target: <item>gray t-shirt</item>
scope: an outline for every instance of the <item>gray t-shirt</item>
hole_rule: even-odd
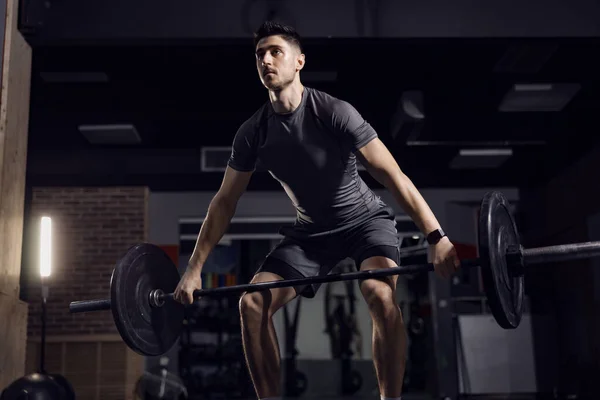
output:
[[[355,152],[375,138],[377,134],[370,124],[366,122],[352,105],[316,89],[305,87],[300,105],[292,112],[287,114],[276,114],[270,102],[266,102],[256,113],[242,124],[235,136],[231,155],[228,164],[231,168],[241,171],[254,171],[259,164],[279,181],[297,210],[297,227],[310,232],[322,232],[345,226],[361,220],[386,207],[382,200],[367,186],[358,173]]]

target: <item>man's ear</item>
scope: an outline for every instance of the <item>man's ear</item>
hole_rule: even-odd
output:
[[[296,70],[298,71],[302,70],[305,64],[305,54],[299,54],[297,58],[297,63]]]

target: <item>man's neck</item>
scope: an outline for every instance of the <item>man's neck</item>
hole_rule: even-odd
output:
[[[274,110],[279,114],[285,114],[293,112],[300,104],[302,100],[303,92],[305,89],[303,85],[299,82],[295,82],[280,91],[269,91],[269,97]]]

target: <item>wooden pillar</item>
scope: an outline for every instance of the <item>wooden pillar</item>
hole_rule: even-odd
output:
[[[18,13],[18,0],[0,0],[2,18],[0,24],[3,45],[1,54],[2,64],[0,102],[0,322],[0,391],[11,382],[24,374],[25,362],[27,316],[27,304],[19,300],[19,283],[21,263],[26,166],[29,108],[31,64],[31,49],[17,29]]]

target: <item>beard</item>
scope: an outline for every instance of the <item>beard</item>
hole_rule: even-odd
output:
[[[294,80],[293,76],[289,77],[277,75],[273,78],[266,78],[268,79],[263,78],[263,83],[266,88],[272,91],[280,91],[284,89],[291,84]]]

